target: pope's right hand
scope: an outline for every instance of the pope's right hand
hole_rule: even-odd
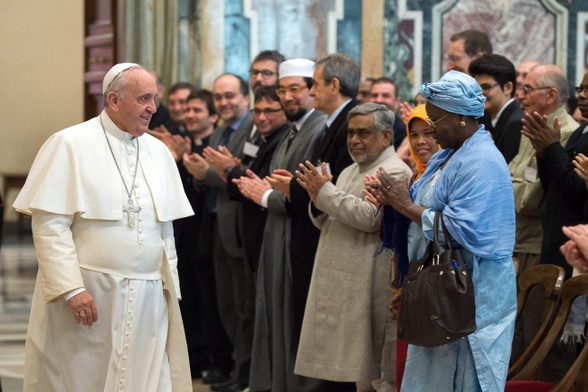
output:
[[[90,326],[98,320],[97,308],[93,298],[87,291],[83,291],[70,298],[67,302],[70,307],[74,316],[74,319],[77,324],[82,323],[83,325]]]

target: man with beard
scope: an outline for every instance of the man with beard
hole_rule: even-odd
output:
[[[280,66],[280,78],[277,93],[286,111],[287,118],[294,124],[281,142],[272,159],[270,169],[286,180],[284,192],[271,189],[269,182],[279,184],[269,177],[263,180],[256,176],[242,177],[239,182],[241,193],[268,210],[262,249],[260,256],[256,296],[256,318],[251,377],[251,391],[287,391],[291,390],[308,391],[326,390],[332,383],[316,380],[294,375],[294,365],[308,288],[306,279],[300,280],[300,273],[310,272],[312,267],[301,270],[299,264],[293,263],[293,253],[302,246],[300,242],[291,241],[292,221],[289,212],[290,204],[287,198],[290,178],[300,163],[310,158],[311,150],[326,120],[326,116],[313,108],[313,99],[309,93],[312,81],[314,62],[304,59],[294,59],[283,62]]]

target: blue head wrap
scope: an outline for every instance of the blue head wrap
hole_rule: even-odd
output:
[[[476,118],[482,117],[484,113],[484,105],[486,98],[482,95],[482,91],[480,86],[474,78],[462,72],[451,70],[444,75],[436,82],[423,84],[420,89],[420,94],[430,103],[450,113],[459,114]]]

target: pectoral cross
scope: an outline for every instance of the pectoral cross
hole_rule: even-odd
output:
[[[127,213],[128,215],[128,226],[133,227],[135,226],[136,218],[135,213],[137,213],[141,210],[140,206],[135,207],[132,199],[128,199],[128,205],[124,207],[123,206],[123,211]]]

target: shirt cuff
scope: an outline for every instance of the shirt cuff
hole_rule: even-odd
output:
[[[76,295],[87,290],[84,288],[77,288],[79,289],[75,289],[63,295],[66,302],[68,301]]]
[[[268,208],[268,202],[270,194],[275,190],[272,189],[270,189],[266,191],[265,192],[262,196],[261,202],[261,206],[265,208]]]

